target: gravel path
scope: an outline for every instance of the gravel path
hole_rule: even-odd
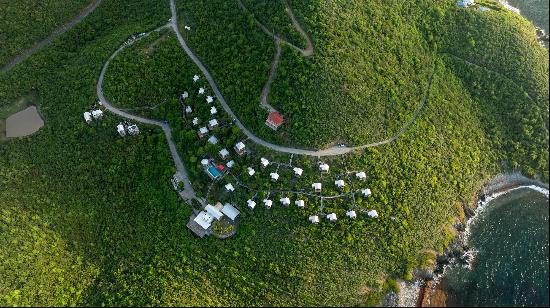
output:
[[[355,147],[336,147],[320,150],[312,150],[287,147],[273,144],[262,139],[255,135],[250,131],[241,123],[227,103],[212,76],[196,55],[188,46],[179,30],[177,23],[177,14],[175,4],[175,0],[170,0],[170,5],[172,16],[171,21],[171,25],[176,35],[181,46],[201,71],[209,83],[212,90],[222,106],[231,118],[235,120],[235,123],[251,141],[277,152],[318,157],[340,155],[363,149],[370,147],[374,147],[393,142],[407,131],[422,111],[429,97],[429,92],[433,77],[433,73],[426,85],[426,94],[419,105],[417,109],[411,118],[402,128],[398,133],[388,139],[377,142]]]
[[[50,43],[56,38],[73,27],[80,22],[96,9],[103,0],[95,0],[93,2],[81,11],[79,15],[67,23],[58,28],[47,37],[33,45],[30,49],[24,51],[13,59],[5,66],[0,69],[0,74],[8,71],[35,53],[42,48]]]

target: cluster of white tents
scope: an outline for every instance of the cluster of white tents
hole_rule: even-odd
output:
[[[99,109],[94,109],[96,110],[88,111],[84,112],[83,116],[86,123],[89,124],[91,123],[93,119],[98,120],[102,118],[103,116],[103,111]]]

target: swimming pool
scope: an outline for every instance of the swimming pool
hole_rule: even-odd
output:
[[[209,167],[208,170],[209,174],[214,178],[218,178],[216,177],[220,176],[220,171],[219,171],[214,167]]]

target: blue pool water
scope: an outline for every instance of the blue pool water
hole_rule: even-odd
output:
[[[216,178],[217,177],[221,174],[220,173],[215,167],[210,167],[209,166],[208,171],[212,176]]]

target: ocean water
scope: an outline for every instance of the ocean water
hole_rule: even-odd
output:
[[[519,189],[498,197],[487,204],[485,209],[475,219],[471,226],[469,244],[476,252],[476,256],[469,269],[461,267],[450,269],[446,274],[442,282],[447,292],[447,306],[509,306],[520,307],[549,306],[549,202],[547,196],[529,189]]]
[[[507,0],[508,3],[514,7],[518,8],[520,10],[520,14],[537,26],[543,29],[547,33],[549,33],[549,0]]]

